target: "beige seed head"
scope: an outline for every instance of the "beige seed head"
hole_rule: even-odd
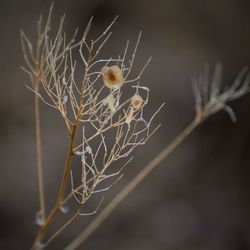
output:
[[[111,112],[114,113],[116,112],[115,104],[115,100],[113,94],[110,94],[107,98],[107,100],[108,106]]]
[[[137,94],[136,94],[132,97],[131,102],[131,104],[134,110],[139,110],[141,107],[143,103],[143,100],[141,96]]]
[[[103,80],[105,84],[108,88],[115,89],[119,89],[124,83],[124,78],[123,74],[121,70],[118,66],[114,65],[115,66],[107,67],[103,67],[101,73],[102,71]]]
[[[131,123],[133,119],[133,115],[134,111],[132,107],[130,107],[130,108],[127,114],[126,115],[126,119],[125,121],[129,126],[130,124]]]

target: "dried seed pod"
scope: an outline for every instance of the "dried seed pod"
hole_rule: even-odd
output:
[[[132,120],[133,120],[133,116],[134,110],[131,106],[130,108],[127,114],[126,115],[126,119],[125,121],[129,126]]]
[[[124,83],[124,78],[123,74],[121,70],[118,66],[114,65],[115,66],[107,67],[103,67],[101,73],[102,71],[103,80],[105,84],[108,88],[115,89],[119,89]]]
[[[143,103],[143,100],[141,96],[137,94],[136,94],[132,97],[131,102],[131,104],[134,110],[139,110],[141,107]]]
[[[113,95],[114,94],[110,94],[107,98],[107,102],[108,106],[112,113],[116,112],[115,103],[115,99]]]

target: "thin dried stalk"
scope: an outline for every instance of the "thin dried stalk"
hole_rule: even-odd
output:
[[[39,190],[40,210],[41,221],[43,222],[45,220],[46,214],[45,201],[44,182],[43,166],[42,161],[42,154],[41,137],[41,133],[40,114],[40,101],[38,97],[39,96],[35,96],[35,120],[36,140],[36,150],[37,168],[38,184]]]
[[[29,76],[33,87],[35,92],[38,93],[40,88],[40,82],[42,75],[42,62],[43,60],[42,56],[43,46],[42,46],[46,30],[49,29],[53,5],[52,3],[49,13],[45,29],[42,33],[41,29],[42,21],[41,17],[38,23],[37,42],[35,54],[31,43],[23,31],[21,31],[21,43],[24,57],[27,68],[23,67],[22,68]],[[40,118],[40,103],[39,96],[35,95],[34,99],[35,113],[35,124],[36,146],[36,155],[37,167],[38,185],[39,195],[40,211],[38,212],[39,222],[42,223],[44,222],[46,215],[45,197],[44,184],[44,179],[42,157],[41,127]]]

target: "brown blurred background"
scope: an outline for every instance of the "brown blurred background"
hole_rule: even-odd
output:
[[[234,125],[225,113],[221,112],[212,117],[200,127],[131,194],[85,244],[81,249],[152,250],[162,249],[171,250],[242,250],[250,249],[250,123],[250,94],[231,104],[239,121]],[[108,55],[115,53],[123,47],[127,39],[135,41],[139,30],[143,31],[142,41],[138,52],[137,67],[149,56],[153,56],[153,60],[144,77],[145,84],[151,88],[151,106],[153,110],[164,101],[167,105],[157,118],[164,125],[145,147],[136,150],[134,162],[125,170],[128,175],[108,193],[107,202],[137,172],[148,162],[190,122],[194,115],[194,101],[191,88],[190,79],[201,72],[206,62],[213,66],[218,59],[222,62],[224,70],[223,78],[225,82],[232,82],[242,67],[250,64],[250,2],[246,0],[167,0],[151,1],[135,0],[131,1],[99,0],[55,0],[54,20],[59,20],[59,16],[65,12],[67,16],[66,31],[71,32],[77,25],[80,29],[85,26],[90,16],[94,16],[93,35],[100,33],[109,22],[119,13],[119,19],[113,30],[113,36],[104,53]],[[35,165],[33,95],[23,86],[29,81],[19,67],[23,62],[20,45],[19,32],[23,28],[31,38],[35,31],[35,23],[40,13],[46,14],[51,3],[46,0],[0,0],[0,82],[1,86],[0,97],[0,155],[0,249],[28,249],[37,229],[34,220],[38,207],[36,169]],[[46,192],[48,196],[48,206],[52,206],[58,188],[58,184],[66,148],[65,131],[57,115],[43,105],[42,123],[43,127],[43,141],[46,182]],[[89,219],[81,219],[67,229],[48,249],[62,249],[86,224]]]

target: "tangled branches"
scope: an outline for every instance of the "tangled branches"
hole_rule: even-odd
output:
[[[97,209],[89,213],[82,212],[85,204],[93,195],[106,191],[122,177],[122,169],[132,160],[131,153],[136,147],[145,143],[159,126],[151,131],[151,123],[161,107],[155,111],[152,117],[147,121],[144,117],[144,111],[149,101],[149,89],[141,84],[142,76],[145,69],[150,61],[150,57],[135,77],[131,77],[137,50],[141,36],[141,32],[129,59],[129,41],[127,41],[125,48],[120,56],[103,59],[98,56],[111,35],[110,30],[116,19],[112,22],[98,38],[89,41],[88,36],[92,22],[91,18],[80,40],[76,40],[77,30],[69,41],[63,31],[64,17],[60,20],[59,27],[54,36],[52,35],[51,22],[52,6],[47,20],[43,26],[42,17],[38,23],[38,38],[34,47],[25,34],[21,31],[21,42],[26,66],[22,68],[30,77],[31,85],[26,85],[35,95],[37,106],[36,120],[37,134],[37,147],[38,169],[39,188],[41,211],[40,209],[39,229],[36,240],[33,245],[33,249],[44,247],[70,222],[79,215],[87,215],[95,213]],[[40,126],[38,100],[56,110],[61,116],[65,124],[69,138],[68,149],[64,169],[56,202],[54,207],[46,216],[45,207],[45,200],[43,188],[44,182],[42,172]],[[48,241],[44,242],[45,236],[50,225],[54,222],[58,213],[73,197],[78,205],[75,213],[71,219],[58,230]],[[72,165],[72,158],[77,158],[79,163]],[[71,188],[70,193],[66,192],[68,184]],[[112,167],[118,161],[119,168]],[[103,197],[98,206],[102,203]]]

